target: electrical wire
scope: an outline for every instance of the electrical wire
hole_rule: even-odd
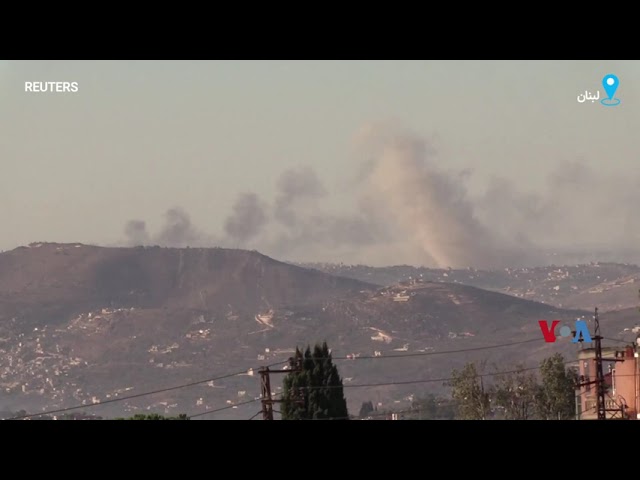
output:
[[[419,413],[425,411],[432,410],[425,408],[421,409],[409,408],[410,409],[390,411],[377,414],[367,415],[363,418],[355,418],[351,416],[345,417],[330,417],[318,419],[307,419],[310,420],[347,420],[351,419],[358,420],[364,420],[371,417],[377,417],[388,416],[394,414],[415,413]],[[440,403],[436,407],[456,407],[461,405],[461,402],[450,399],[440,399]],[[577,398],[589,392],[585,390],[574,396]],[[586,412],[590,411],[594,407],[590,407],[592,408],[584,411]]]
[[[237,372],[197,381],[156,390],[110,399],[87,405],[80,405],[10,418],[9,420],[18,420],[66,412],[72,410],[85,409],[142,397],[177,390],[237,376],[245,373],[250,369],[244,369]],[[543,340],[542,338],[534,338],[526,340],[487,346],[453,350],[410,353],[384,356],[331,357],[332,360],[355,360],[401,358],[453,354],[501,348],[535,342]],[[393,382],[332,386],[336,388],[354,388],[402,385],[442,382],[454,380],[450,378],[400,381]],[[528,368],[478,375],[480,377],[501,375],[539,369],[541,367],[532,367]],[[197,414],[189,418],[195,417],[224,410],[255,401],[253,400],[248,402],[232,405]],[[286,360],[266,365],[267,368],[285,364],[290,361]],[[564,364],[576,363],[576,361],[569,361]],[[317,360],[324,360],[324,358],[311,358]],[[333,388],[331,386],[316,388]],[[251,367],[256,369],[261,367]]]
[[[80,405],[37,413],[10,418],[9,420],[18,420],[53,414],[62,413],[73,410],[85,409],[103,405],[142,397],[177,390],[210,382],[225,379],[246,373],[248,368],[238,372],[198,381],[157,390],[110,399],[95,403],[86,405]],[[384,357],[368,356],[355,358],[362,359],[396,358],[408,356],[424,356],[442,354],[449,354],[462,353],[466,351],[473,351],[497,348],[501,348],[506,346],[517,345],[534,341],[540,341],[540,338],[504,344],[466,349],[435,352],[422,352],[400,355],[395,355]],[[289,360],[285,360],[265,366],[268,368],[275,366],[287,364]],[[345,357],[336,357],[335,360],[350,360],[353,358]],[[251,367],[256,369],[261,367]]]
[[[262,410],[259,410],[258,412],[248,419],[248,420],[252,420],[256,418],[256,417],[262,413]]]
[[[441,351],[419,352],[412,353],[380,356],[362,356],[352,357],[348,356],[342,357],[330,357],[334,360],[350,360],[373,359],[390,359],[394,358],[417,357],[438,355],[462,353],[475,351],[479,351],[512,346],[535,342],[539,342],[544,339],[540,337],[516,342],[478,347],[454,350]]]
[[[416,380],[401,382],[373,383],[366,384],[348,385],[318,386],[312,386],[300,387],[298,388],[307,390],[316,389],[341,388],[374,387],[423,383],[444,382],[454,380],[456,377],[446,377],[448,378],[443,378],[423,380]],[[227,406],[192,415],[188,418],[193,418],[214,413],[257,401],[262,399],[254,399],[254,400]],[[487,377],[504,375],[540,369],[538,365],[537,367],[532,367],[507,371],[489,373],[487,374],[479,374],[478,377]],[[570,362],[564,362],[564,364],[575,363],[574,360]],[[281,395],[283,392],[278,392],[273,396]],[[587,391],[582,391],[578,396],[586,392]],[[330,419],[340,419],[338,418],[327,418]]]
[[[196,414],[188,416],[189,420],[190,419],[206,415],[211,414],[230,409],[236,408],[239,406],[245,405],[256,402],[262,400],[259,398],[231,405],[226,406]]]
[[[602,337],[602,339],[617,342],[627,344],[627,345],[635,343],[632,341],[626,341],[621,339],[617,339],[605,337]]]
[[[531,339],[524,341],[514,342],[507,344],[496,345],[484,347],[478,347],[470,349],[457,350],[437,352],[421,352],[417,354],[396,355],[392,357],[378,357],[374,356],[368,357],[355,357],[365,359],[374,359],[399,357],[420,356],[438,354],[447,354],[458,353],[466,351],[473,351],[508,346],[517,345],[534,341],[538,341],[541,339]],[[371,387],[394,385],[416,384],[423,383],[429,383],[442,381],[453,380],[453,378],[440,379],[418,380],[403,382],[395,382],[375,384],[344,385],[309,387],[300,387],[305,389],[324,388],[344,388]],[[194,415],[188,418],[196,417],[218,412],[226,409],[233,408],[234,404],[218,409],[212,410]],[[498,372],[490,375],[498,375],[518,372],[524,370],[516,370],[507,372]],[[342,359],[347,360],[352,358],[344,357],[330,357],[333,359]],[[324,360],[324,357],[320,358],[311,357],[317,360]],[[243,405],[243,403],[234,405],[236,406]],[[533,367],[534,370],[540,367]]]
[[[245,369],[237,372],[188,383],[141,393],[110,399],[95,403],[86,405],[80,405],[59,409],[9,418],[8,420],[20,420],[40,416],[66,412],[73,410],[90,408],[137,398],[181,389],[199,385],[206,383],[225,379],[244,374],[250,369]],[[267,366],[271,367],[287,363],[287,361],[281,361]]]
[[[408,385],[429,383],[446,382],[452,381],[456,379],[456,377],[444,377],[440,378],[424,379],[375,383],[350,384],[342,385],[312,386],[300,386],[299,389],[307,389],[305,390],[316,389],[345,388],[370,388],[388,386]],[[477,374],[477,378],[482,378],[521,373],[529,371],[539,370],[542,366],[537,366],[533,367],[528,367],[504,371],[494,372],[481,374]],[[617,375],[618,377],[629,376],[638,376],[638,374],[629,374],[625,375]],[[575,363],[575,361],[566,361],[562,364],[567,365]]]

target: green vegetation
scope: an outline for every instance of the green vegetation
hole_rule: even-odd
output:
[[[495,376],[493,384],[485,390],[483,375],[479,374],[474,363],[468,362],[461,371],[454,370],[451,375],[452,379],[445,385],[451,386],[451,396],[455,404],[455,418],[466,420],[486,419],[490,417],[517,420],[539,419],[546,420],[560,420],[575,419],[575,403],[577,376],[573,370],[566,367],[566,362],[563,356],[557,353],[541,362],[538,375],[522,366],[517,366],[513,371]]]
[[[368,401],[369,402],[363,402],[359,413],[359,418],[364,418],[371,415],[375,413],[375,408],[372,402]]]
[[[554,354],[553,356],[542,361],[540,368],[541,384],[538,389],[536,400],[536,407],[539,418],[550,420],[555,420],[574,419],[576,414],[575,411],[575,386],[577,383],[577,375],[571,370],[565,368],[565,361],[562,355],[558,354]]]
[[[467,363],[460,371],[453,369],[451,376],[452,378],[447,385],[451,387],[452,391],[452,398],[456,404],[456,418],[467,420],[485,420],[490,408],[490,398],[488,392],[485,391],[482,376],[478,374],[476,367],[474,363]]]
[[[523,366],[519,364],[513,372],[501,375],[497,377],[496,382],[491,388],[490,395],[495,405],[504,410],[504,419],[515,420],[527,420],[533,418],[536,408],[536,398],[540,387],[537,382],[536,376]]]
[[[303,354],[297,347],[294,357],[290,359],[291,372],[286,375],[283,382],[282,413],[282,420],[319,420],[323,419],[348,420],[349,416],[343,390],[343,382],[332,359],[326,342],[321,345],[315,345],[312,351],[309,345]]]

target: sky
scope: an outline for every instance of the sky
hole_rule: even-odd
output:
[[[110,246],[153,244],[168,246],[219,246],[253,249],[282,260],[491,268],[545,263],[553,252],[557,263],[583,254],[594,260],[636,261],[640,226],[635,214],[640,201],[638,147],[640,86],[640,62],[630,61],[13,61],[0,61],[0,251],[35,242],[77,242]],[[587,91],[604,99],[603,76],[612,73],[619,77],[618,107],[603,107],[599,101],[579,103],[578,96]],[[77,81],[77,93],[25,92],[25,82]]]

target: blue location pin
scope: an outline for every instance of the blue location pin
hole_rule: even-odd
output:
[[[600,100],[602,104],[608,106],[614,106],[619,104],[620,100],[614,97],[615,93],[619,86],[619,82],[618,77],[612,74],[609,74],[604,77],[602,82],[603,86],[608,98]]]

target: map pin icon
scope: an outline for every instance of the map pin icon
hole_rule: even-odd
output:
[[[603,79],[603,87],[609,99],[613,101],[615,93],[619,86],[619,82],[618,77],[612,74],[607,74]]]

